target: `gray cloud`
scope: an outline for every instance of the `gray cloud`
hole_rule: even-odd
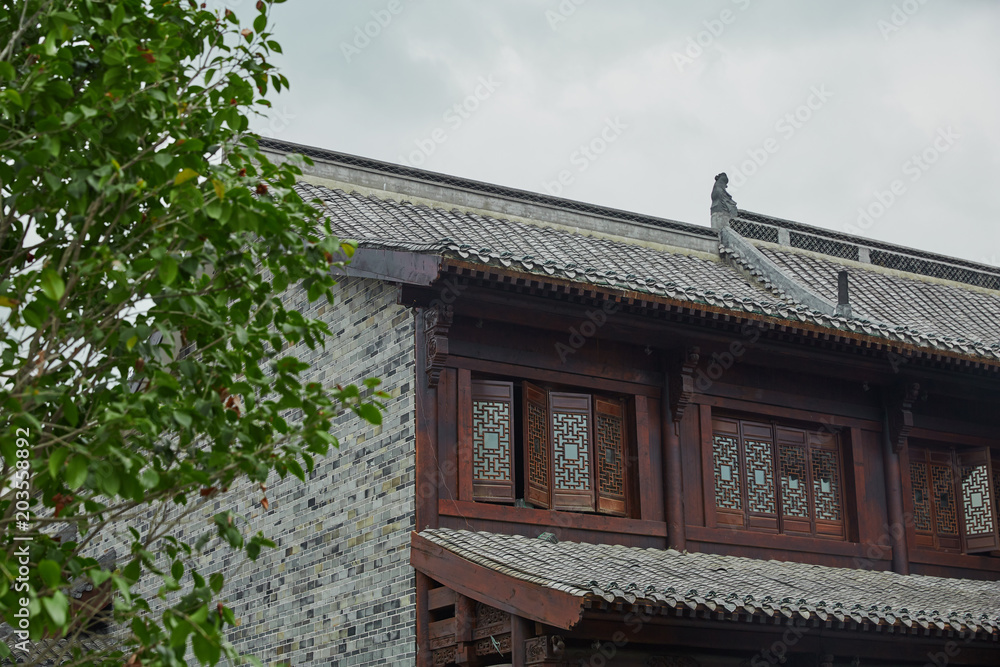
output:
[[[564,169],[573,175],[562,196],[706,225],[713,174],[723,170],[747,176],[733,194],[741,207],[833,229],[858,231],[870,237],[1000,265],[1000,206],[992,183],[1000,174],[1000,86],[1000,46],[992,34],[1000,18],[1000,4],[987,1],[849,0],[828,3],[751,0],[700,2],[573,0],[511,1],[399,0],[400,10],[349,58],[343,52],[366,26],[388,12],[389,0],[340,2],[301,0],[276,6],[277,36],[286,51],[279,63],[293,85],[274,105],[286,118],[273,136],[393,162],[406,161],[440,129],[445,135],[419,167],[541,192]],[[599,137],[605,122],[616,117],[627,126],[595,159],[583,158],[579,150]],[[481,77],[491,77],[500,85],[456,123],[445,114],[475,93]],[[916,177],[911,164],[948,128],[959,137]],[[903,189],[872,223],[859,226],[859,212],[885,199],[897,180]],[[812,92],[820,86],[832,94],[818,106]]]

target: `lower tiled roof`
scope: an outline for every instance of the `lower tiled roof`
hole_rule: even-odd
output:
[[[954,579],[763,560],[721,555],[570,542],[552,542],[545,539],[448,529],[426,529],[418,535],[458,556],[493,571],[545,588],[578,596],[583,605],[603,602],[689,608],[749,617],[778,617],[840,622],[845,624],[894,626],[932,631],[978,632],[995,638],[1000,632],[1000,582]]]

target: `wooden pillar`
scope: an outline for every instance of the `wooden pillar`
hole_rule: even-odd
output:
[[[681,452],[679,436],[679,422],[674,421],[672,408],[671,410],[669,372],[665,370],[661,406],[661,435],[663,447],[664,473],[663,477],[664,489],[665,513],[667,524],[668,547],[680,551],[686,550],[686,540],[684,525]]]
[[[511,661],[512,667],[525,667],[527,663],[525,641],[533,637],[532,628],[532,623],[527,619],[511,614]]]
[[[898,453],[893,445],[889,425],[889,409],[885,407],[883,418],[883,456],[888,515],[888,536],[892,551],[892,568],[894,572],[905,575],[909,575],[909,565],[908,550],[906,542],[906,525],[903,512],[901,473]]]
[[[415,575],[416,601],[416,632],[417,652],[416,667],[432,667],[433,663],[432,654],[430,648],[428,624],[430,620],[430,614],[428,606],[428,593],[430,586],[430,578],[416,570]]]
[[[416,326],[417,367],[416,382],[416,422],[415,447],[416,451],[415,518],[415,531],[438,527],[438,491],[440,484],[438,458],[438,404],[438,387],[429,387],[425,377],[426,359],[422,351],[425,346],[425,334],[423,326]],[[417,318],[418,325],[422,318]]]

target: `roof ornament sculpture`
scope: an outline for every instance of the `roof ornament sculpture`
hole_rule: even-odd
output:
[[[712,190],[711,196],[712,200],[711,209],[711,213],[722,213],[726,214],[731,218],[736,218],[738,214],[736,203],[726,189],[729,181],[727,174],[723,172],[715,176],[715,183]]]

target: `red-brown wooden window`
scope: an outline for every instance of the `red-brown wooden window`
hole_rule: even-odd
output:
[[[476,499],[514,502],[515,496],[513,435],[514,427],[513,401],[514,397],[513,382],[484,381],[473,381],[472,390],[473,495]]]
[[[717,417],[712,420],[712,449],[716,523],[721,525],[797,535],[845,538],[841,455],[839,439],[835,433],[797,428],[761,421]]]
[[[974,553],[994,551],[1000,549],[1000,532],[998,528],[998,496],[1000,492],[1000,479],[988,448],[953,449],[949,448],[911,447],[909,451],[911,495],[916,546],[957,552]]]
[[[520,420],[514,417],[514,383],[473,379],[472,396],[473,499],[482,501],[514,502],[520,488],[526,502],[538,508],[602,513],[623,516],[627,514],[628,481],[627,432],[625,401],[617,398],[584,393],[548,390],[528,382],[521,382]],[[521,424],[520,441],[516,439],[512,425],[518,420]],[[516,477],[514,460],[522,460],[520,481]]]

